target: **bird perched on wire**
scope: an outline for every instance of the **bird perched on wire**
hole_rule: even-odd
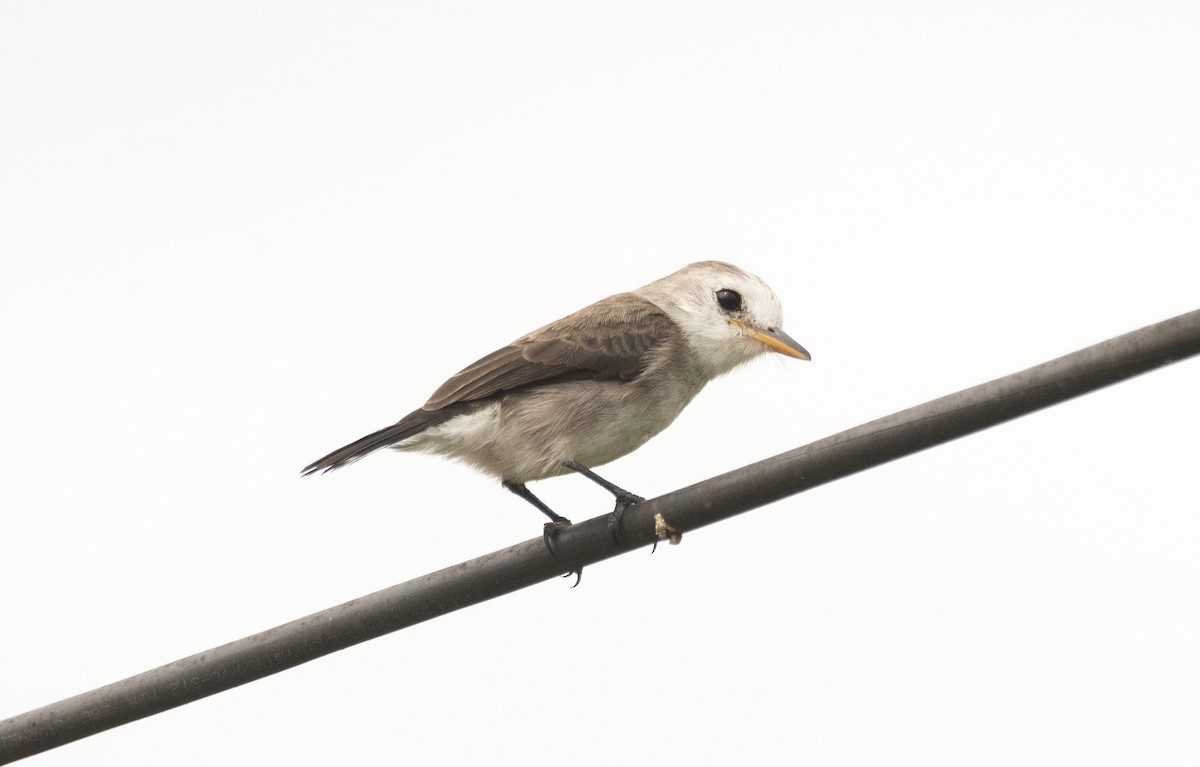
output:
[[[533,505],[550,518],[546,532],[548,548],[553,530],[571,522],[552,510],[528,489],[525,483],[577,471],[610,491],[617,498],[616,516],[641,498],[599,477],[591,470],[632,452],[669,425],[707,382],[762,354],[772,351],[807,361],[811,355],[781,329],[782,311],[778,298],[764,281],[730,264],[708,261],[693,264],[634,291],[613,295],[517,339],[452,376],[420,407],[393,424],[344,446],[304,468],[303,475],[339,468],[381,448],[435,453],[458,459],[500,479],[504,487]]]

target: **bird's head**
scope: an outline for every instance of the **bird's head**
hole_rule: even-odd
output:
[[[637,291],[663,309],[680,326],[696,354],[697,360],[710,378],[720,375],[766,352],[775,352],[803,360],[810,360],[809,352],[782,330],[782,307],[775,293],[759,278],[732,265],[713,260],[692,264]]]

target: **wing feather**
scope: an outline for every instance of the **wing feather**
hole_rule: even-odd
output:
[[[625,293],[609,297],[531,333],[481,359],[450,378],[433,394],[423,409],[438,410],[456,403],[482,399],[503,392],[558,380],[585,379],[612,379],[633,380],[645,369],[650,351],[669,341],[680,332],[674,322],[656,305],[633,294]]]

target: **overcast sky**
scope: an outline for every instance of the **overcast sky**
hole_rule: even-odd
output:
[[[548,3],[68,2],[0,2],[0,463],[0,717],[20,713],[539,534],[543,518],[488,477],[432,457],[382,453],[328,476],[299,478],[304,464],[417,408],[447,376],[513,338],[608,294],[634,288],[700,259],[725,259],[763,277],[784,301],[787,328],[814,360],[763,359],[711,384],[668,431],[600,473],[650,497],[1200,306],[1200,10],[1189,2],[887,3]],[[557,579],[34,758],[39,765],[690,763],[1164,765],[1200,762],[1200,514],[1196,491],[1199,363],[1193,360],[690,534],[682,543],[592,566],[577,590]],[[534,491],[577,522],[612,508],[607,494],[579,477],[535,483]]]

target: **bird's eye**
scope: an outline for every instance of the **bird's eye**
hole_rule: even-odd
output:
[[[727,311],[736,311],[741,309],[742,305],[742,296],[738,292],[727,289],[721,289],[716,292],[717,301],[721,308]]]

